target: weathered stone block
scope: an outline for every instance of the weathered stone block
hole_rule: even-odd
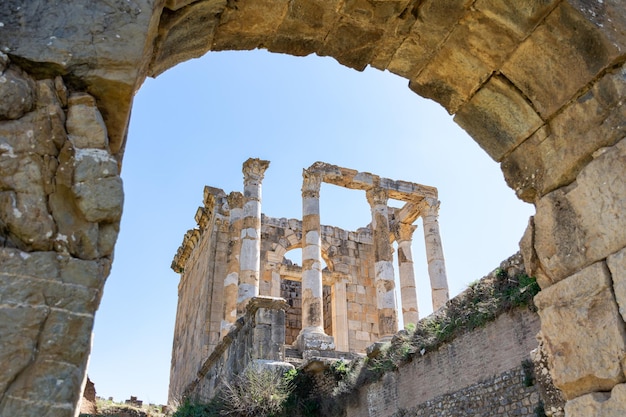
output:
[[[44,359],[38,359],[30,367],[20,374],[16,380],[12,383],[7,394],[8,397],[17,400],[24,400],[28,402],[39,402],[44,397],[48,403],[66,406],[70,412],[77,403],[84,373],[84,366],[77,367],[71,364]],[[2,415],[24,415],[21,413],[7,414],[5,409],[0,408],[0,412],[4,411]],[[65,416],[72,416],[68,412]]]
[[[568,400],[581,395],[596,391],[606,391],[625,380],[623,369],[626,352],[626,330],[613,296],[609,272],[604,262],[598,262],[564,280],[541,291],[535,298],[541,320],[542,337],[544,341],[544,346],[549,355],[553,381]]]
[[[96,105],[95,100],[92,96],[83,93],[81,94],[75,94],[69,97],[66,124],[66,128],[69,138],[73,145],[79,148],[91,148],[106,149],[108,146],[108,141],[107,130],[103,119]]]
[[[615,71],[608,73],[595,83],[589,91],[571,103],[548,123],[547,127],[538,131],[503,160],[502,168],[507,182],[523,200],[530,202],[561,186],[569,184],[589,161],[592,153],[601,147],[611,145],[626,136],[626,106],[621,102],[626,94],[626,69],[623,67]]]
[[[9,385],[31,362],[42,324],[49,313],[48,307],[43,304],[43,295],[33,293],[25,300],[23,305],[15,304],[13,300],[7,300],[4,294],[0,292],[0,333],[2,337],[0,341],[0,361],[3,365],[3,370],[0,374],[0,392],[4,393]],[[34,306],[25,306],[30,302]]]
[[[0,171],[7,174],[0,182],[5,190],[0,195],[0,217],[8,228],[15,245],[43,250],[47,250],[50,246],[49,238],[54,234],[55,226],[48,212],[44,190],[44,173],[48,173],[48,165],[44,166],[44,159],[34,154],[13,155],[11,150],[7,159],[0,158]]]
[[[409,86],[412,90],[425,97],[433,99],[445,107],[450,114],[455,113],[490,76],[494,69],[498,68],[506,57],[515,46],[514,34],[507,29],[478,12],[473,12],[466,15],[454,29],[437,54],[418,76],[412,79]]]
[[[604,258],[626,246],[626,184],[623,173],[626,172],[626,139],[613,146],[595,154],[596,158],[582,170],[573,184],[550,193],[537,202],[535,220],[535,249],[542,268],[554,283],[584,267]]]
[[[359,71],[363,71],[372,58],[376,46],[383,36],[383,30],[367,25],[363,25],[346,18],[342,18],[328,35],[325,44],[319,52],[320,55],[331,56],[343,65],[353,68]]]
[[[494,160],[499,161],[508,153],[517,146],[542,125],[543,121],[516,88],[501,77],[492,77],[471,99],[468,103],[459,110],[454,119],[461,127],[467,131]]]
[[[39,353],[38,358],[48,361],[54,361],[63,362],[67,365],[71,364],[78,368],[82,367],[86,362],[91,346],[91,333],[93,326],[93,315],[86,312],[81,314],[73,314],[72,312],[60,310],[56,306],[49,314],[41,330],[40,339],[38,346]],[[67,297],[71,297],[75,294],[68,293]],[[97,304],[90,310],[95,311]]]
[[[74,193],[66,187],[61,185],[57,185],[56,190],[49,198],[49,204],[58,228],[57,234],[54,238],[54,244],[55,248],[58,252],[75,256],[82,259],[95,259],[99,257],[98,246],[99,239],[98,224],[86,220],[76,204]]]
[[[175,11],[164,10],[159,23],[158,37],[150,66],[150,76],[156,76],[179,63],[194,58],[202,56],[211,48],[214,32],[220,21],[220,16],[227,4],[226,0],[199,1],[192,4],[178,4],[170,9]],[[191,3],[190,1],[184,0],[184,3]],[[183,3],[183,1],[176,1],[176,3]]]
[[[77,205],[87,221],[92,222],[118,222],[121,216],[123,203],[123,189],[121,177],[116,177],[100,178],[92,181],[88,181],[75,184],[71,189],[76,197]]]
[[[0,122],[0,147],[4,157],[15,157],[23,153],[33,153],[39,155],[58,155],[58,149],[64,141],[66,136],[64,126],[65,114],[57,103],[56,105],[49,105],[27,114],[17,120]]]
[[[410,0],[394,0],[380,1],[358,0],[344,0],[341,10],[341,13],[365,24],[374,25],[384,25],[404,11]]]
[[[576,0],[568,0],[568,2],[586,18],[590,22],[595,26],[596,30],[602,34],[611,43],[617,48],[623,51],[626,49],[626,34],[624,30],[626,27],[626,15],[623,8],[624,6],[622,0],[606,0],[598,1]]]
[[[75,162],[73,182],[77,183],[96,180],[100,178],[112,177],[118,175],[118,162],[107,150],[90,148],[91,149],[75,149]]]
[[[221,17],[220,23],[215,32],[213,40],[212,50],[246,50],[253,49],[264,43],[271,43],[268,39],[268,34],[276,32],[286,13],[289,2],[288,0],[239,0],[235,6],[226,7]]]
[[[611,273],[613,282],[613,288],[622,318],[626,321],[626,248],[625,248],[607,258],[607,264]]]
[[[574,399],[568,402],[565,407],[565,415],[568,417],[623,417],[626,413],[626,384],[618,384],[609,392],[598,392],[585,395]]]
[[[513,32],[519,40],[525,38],[554,6],[557,0],[533,0],[521,2],[506,2],[495,0],[477,0],[473,5],[474,8]]]
[[[544,119],[548,119],[567,102],[584,86],[592,80],[602,69],[611,64],[619,54],[619,50],[604,38],[602,33],[566,2],[562,2],[520,46],[502,68],[502,72],[524,93]]]
[[[334,14],[338,0],[327,1],[321,0],[296,0],[290,2],[284,19],[279,28],[278,33],[284,35],[289,33],[321,40],[332,24],[334,20]]]
[[[9,68],[5,71],[0,73],[0,120],[13,119],[17,119],[26,113],[33,109],[35,101],[35,83],[29,76],[16,69]]]
[[[403,13],[406,19],[415,22],[411,29],[410,33],[395,52],[387,67],[392,72],[407,78],[414,76],[429,62],[434,52],[438,50],[440,44],[452,30],[462,16],[471,2],[467,0],[453,0],[444,2],[436,0],[427,0],[414,4],[410,4]]]

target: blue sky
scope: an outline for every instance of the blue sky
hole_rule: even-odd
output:
[[[147,79],[135,98],[122,174],[126,193],[123,218],[112,269],[96,319],[93,348],[88,371],[99,395],[122,401],[132,395],[151,403],[166,403],[179,276],[169,266],[186,230],[195,227],[194,214],[201,203],[204,184],[219,187],[227,192],[243,190],[241,164],[251,156],[272,161],[263,181],[263,212],[272,217],[301,218],[301,171],[318,160],[383,176],[438,187],[441,206],[439,218],[451,295],[455,295],[498,266],[500,262],[517,251],[519,240],[535,208],[518,200],[505,183],[498,164],[458,127],[442,107],[409,91],[406,79],[370,68],[361,73],[341,66],[331,58],[312,56],[302,58],[256,51],[210,53],[202,58],[183,63],[154,79]],[[370,212],[364,193],[323,184],[321,192],[321,222],[352,230],[369,224]],[[430,296],[420,220],[414,236],[413,251],[421,315],[431,313]]]

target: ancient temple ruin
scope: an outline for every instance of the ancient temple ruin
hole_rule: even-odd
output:
[[[170,397],[181,397],[218,344],[233,328],[237,319],[245,314],[249,303],[260,296],[286,299],[283,334],[278,338],[281,352],[285,343],[303,352],[337,351],[349,353],[362,353],[374,342],[389,340],[398,330],[398,316],[392,246],[396,243],[403,320],[405,324],[418,322],[419,316],[411,246],[417,218],[422,218],[433,305],[435,311],[448,301],[448,287],[437,217],[439,205],[437,188],[404,181],[397,181],[317,161],[303,172],[302,201],[302,219],[271,218],[261,213],[261,184],[270,162],[252,158],[243,163],[244,191],[226,194],[223,190],[207,186],[204,190],[204,206],[199,208],[195,217],[198,227],[188,231],[172,263],[172,269],[181,274],[170,378]],[[353,232],[320,224],[320,188],[322,182],[352,189],[362,190],[372,213],[372,223]],[[295,265],[285,257],[287,251],[302,248],[302,266]],[[399,209],[389,206],[389,199],[405,202]]]

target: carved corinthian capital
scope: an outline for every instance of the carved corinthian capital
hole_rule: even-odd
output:
[[[400,242],[407,241],[411,241],[414,232],[417,228],[417,226],[412,224],[402,223],[398,223],[395,228],[394,233],[397,241]]]
[[[375,187],[366,191],[366,196],[367,200],[371,207],[382,205],[386,206],[388,201],[388,192],[386,189],[379,187]]]
[[[427,216],[438,216],[440,205],[440,201],[435,198],[426,198],[420,203],[419,207],[420,213],[422,217]]]
[[[310,198],[319,198],[321,183],[322,178],[320,174],[314,171],[303,169],[303,175],[302,196]]]
[[[261,160],[257,158],[249,158],[243,165],[242,171],[244,175],[244,185],[255,183],[259,183],[263,180],[265,171],[268,167],[270,162],[265,160]]]

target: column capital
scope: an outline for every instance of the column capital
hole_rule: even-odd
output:
[[[423,218],[424,215],[432,215],[437,216],[440,207],[440,203],[441,203],[438,199],[434,198],[424,198],[419,205],[420,214]]]
[[[315,198],[319,198],[320,191],[322,179],[321,175],[317,172],[313,171],[309,169],[303,169],[302,177],[303,175],[302,196],[304,197]]]
[[[244,201],[242,193],[234,191],[234,192],[229,193],[227,197],[227,201],[230,209],[238,208],[242,208],[243,207],[243,203]]]
[[[397,242],[411,241],[414,232],[418,226],[416,225],[404,223],[397,223],[394,228],[394,234]]]
[[[244,176],[244,184],[254,183],[258,183],[262,181],[264,177],[264,174],[270,163],[270,161],[262,160],[258,158],[250,158],[244,162],[242,169]]]
[[[381,187],[374,187],[366,190],[366,197],[369,204],[373,207],[377,205],[382,205],[387,206],[388,198],[389,198],[387,190]]]

